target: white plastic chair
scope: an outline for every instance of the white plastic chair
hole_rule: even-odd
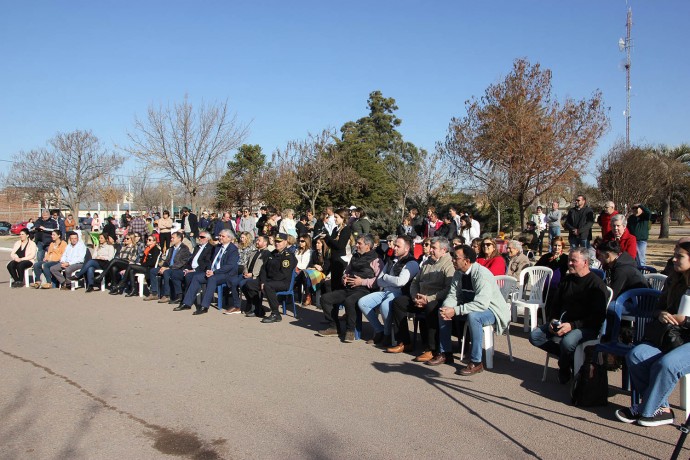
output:
[[[495,330],[493,325],[483,326],[483,334],[482,347],[484,351],[487,369],[493,369],[494,342],[494,336]],[[517,287],[517,280],[511,276],[505,275],[499,275],[494,277],[503,296],[506,301],[506,309],[510,309],[510,297],[515,291]],[[465,341],[468,331],[468,324],[465,322],[460,348],[460,360],[462,361],[464,357]],[[512,353],[512,346],[510,338],[509,324],[504,332],[507,338],[510,362],[514,361]]]
[[[512,321],[517,322],[519,315],[524,316],[524,331],[529,332],[537,327],[537,315],[540,308],[542,309],[542,321],[546,323],[545,300],[548,296],[550,281],[553,275],[552,269],[540,266],[526,267],[520,272],[519,279],[519,291],[514,293],[512,297],[511,308]]]
[[[25,287],[30,287],[31,281],[32,278],[36,283],[35,276],[33,269],[33,264],[32,266],[25,269],[24,274],[24,279]]]
[[[146,275],[143,273],[137,273],[135,276],[137,280],[138,288],[138,293],[139,297],[144,297],[144,291],[145,279]],[[153,267],[157,267],[159,262],[161,258],[161,254],[159,250],[159,254]]]
[[[648,284],[650,288],[660,291],[662,291],[667,276],[663,274],[657,273],[648,273],[643,275]]]
[[[84,280],[84,286],[86,282],[85,278],[82,278],[78,280],[70,280],[71,284],[71,291],[75,291],[79,286],[81,280]],[[106,281],[104,276],[101,282],[100,291],[105,293],[106,289]],[[93,272],[98,275],[99,275],[103,273],[103,269],[97,269]]]
[[[605,320],[596,339],[585,341],[579,344],[576,348],[574,354],[574,373],[578,372],[584,363],[585,357],[585,347],[591,346],[599,344],[602,336],[605,332],[606,324]],[[546,359],[543,374],[542,381],[546,381],[550,355],[546,352]],[[611,288],[607,287],[608,294],[606,308],[607,311],[613,296],[613,292]]]
[[[687,420],[690,415],[690,394],[688,386],[690,374],[685,374],[680,380],[680,407],[685,410],[685,419]]]

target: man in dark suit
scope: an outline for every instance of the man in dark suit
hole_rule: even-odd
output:
[[[207,312],[213,298],[215,292],[218,285],[223,284],[232,285],[232,282],[237,276],[239,261],[239,253],[237,247],[231,243],[232,234],[229,230],[225,229],[220,232],[219,239],[220,244],[217,246],[213,260],[209,269],[204,272],[195,273],[192,277],[179,310],[191,309],[197,294],[205,283],[206,287],[202,297],[201,304],[193,314],[196,315],[202,314]]]
[[[182,243],[184,236],[183,232],[175,232],[171,234],[171,246],[162,265],[151,269],[150,275],[151,285],[151,294],[142,300],[147,301],[157,300],[161,303],[169,302],[176,303],[183,292],[181,282],[184,277],[183,269],[190,259],[192,255],[186,245]],[[158,300],[159,284],[159,274],[162,279],[161,298]],[[172,283],[172,294],[170,287]]]
[[[171,276],[173,283],[177,282],[182,283],[184,280],[184,285],[188,287],[194,274],[199,273],[203,273],[211,267],[214,254],[215,248],[210,242],[210,233],[202,229],[199,234],[198,240],[198,244],[191,255],[190,259],[181,271],[174,270]],[[179,312],[179,306],[173,309]],[[177,300],[182,301],[181,298]]]
[[[237,277],[237,287],[242,290],[247,298],[247,294],[245,291],[245,287],[248,282],[253,279],[258,279],[261,269],[266,261],[271,256],[271,252],[267,249],[268,245],[268,238],[262,235],[257,237],[255,241],[255,246],[256,250],[251,253],[248,259],[249,261],[242,274]],[[254,306],[251,302],[247,302],[246,311],[244,311],[245,315],[249,317],[257,316]],[[241,310],[232,308],[228,312],[228,314],[241,313]],[[263,311],[258,314],[260,316]]]
[[[182,229],[184,232],[186,237],[191,241],[194,248],[196,248],[197,243],[196,238],[199,234],[198,220],[196,215],[192,213],[189,208],[183,207],[181,210],[183,218],[182,219]]]

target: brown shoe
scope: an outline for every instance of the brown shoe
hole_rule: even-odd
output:
[[[35,289],[39,289],[41,285],[41,283],[39,282],[35,282],[30,285],[30,287],[31,287]]]
[[[143,301],[153,301],[158,300],[158,299],[157,295],[151,294],[147,297],[143,298]]]
[[[41,289],[50,289],[52,288],[52,284],[50,283],[44,283],[40,285]]]
[[[413,359],[413,361],[418,362],[427,362],[431,360],[434,356],[432,351],[425,351],[425,352],[420,355],[419,355]]]
[[[459,375],[465,376],[469,376],[483,371],[484,369],[483,365],[482,363],[478,363],[470,362],[466,367],[459,371],[458,372]]]
[[[71,285],[65,284],[63,284],[60,288],[60,290],[68,291],[71,290]]]
[[[437,355],[430,360],[426,362],[426,364],[431,366],[435,366],[443,364],[453,364],[453,358],[452,354],[438,353]]]
[[[388,353],[397,353],[408,352],[412,350],[412,345],[410,344],[405,344],[401,342],[401,343],[392,347],[387,348],[386,351]]]
[[[318,331],[317,334],[318,335],[322,337],[338,337],[339,333],[337,329],[332,327],[327,329]]]
[[[170,300],[171,299],[167,296],[162,296],[158,301],[158,303],[168,303]]]
[[[228,315],[237,314],[241,313],[241,312],[240,308],[234,307],[228,310],[223,312],[223,314]]]

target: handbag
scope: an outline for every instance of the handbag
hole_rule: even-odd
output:
[[[645,329],[644,341],[649,342],[659,349],[665,354],[684,344],[688,339],[690,335],[690,331],[677,325],[667,323],[663,323],[656,318],[652,322],[648,323]]]

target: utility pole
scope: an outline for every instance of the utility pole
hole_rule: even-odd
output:
[[[626,38],[620,38],[618,43],[620,51],[625,51],[626,55],[626,60],[624,65],[626,72],[626,109],[624,113],[626,121],[626,148],[630,149],[630,122],[631,116],[630,112],[631,86],[631,80],[630,76],[631,68],[631,58],[632,40],[631,36],[632,20],[632,11],[631,7],[628,7],[626,25]]]

